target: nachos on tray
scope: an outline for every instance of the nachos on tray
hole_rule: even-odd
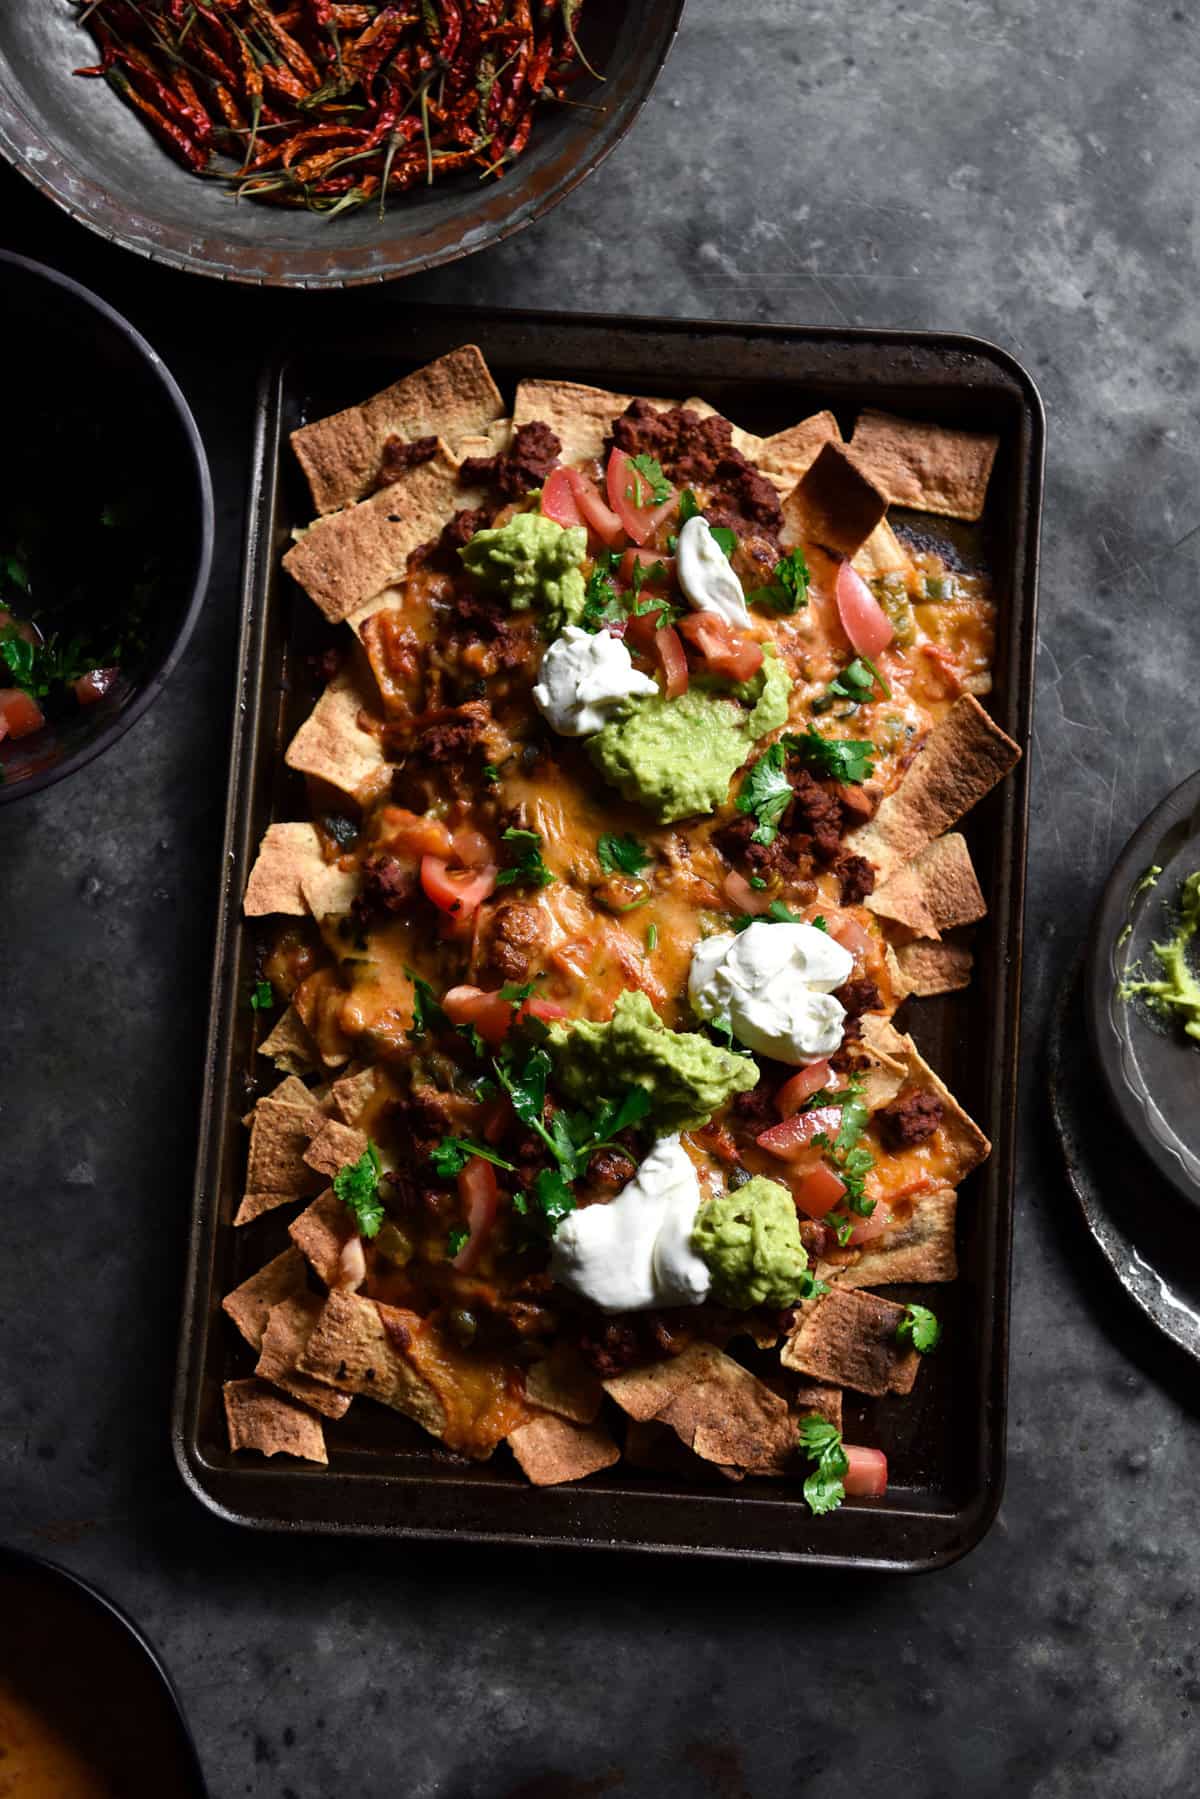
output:
[[[990,1146],[892,1017],[905,999],[965,987],[972,971],[967,932],[987,910],[958,823],[1020,755],[987,714],[994,615],[984,576],[951,564],[890,507],[978,520],[997,440],[867,411],[846,441],[828,411],[760,439],[695,399],[674,403],[538,379],[519,384],[510,413],[477,348],[467,346],[292,438],[317,511],[284,564],[337,632],[324,691],[286,753],[308,786],[308,817],[270,825],[249,878],[244,909],[264,933],[254,1004],[278,1009],[259,1049],[284,1077],[252,1109],[239,1227],[287,1205],[290,1243],[226,1298],[225,1310],[258,1360],[226,1388],[231,1446],[322,1461],[350,1404],[393,1407],[463,1457],[510,1452],[534,1484],[574,1481],[618,1462],[704,1479],[793,1478],[815,1512],[886,1486],[883,1454],[841,1441],[842,1394],[909,1394],[940,1334],[935,1312],[877,1290],[955,1279],[955,1192]]]

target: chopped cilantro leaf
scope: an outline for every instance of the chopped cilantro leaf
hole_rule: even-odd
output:
[[[501,998],[514,1003],[519,1003],[530,997],[534,990],[534,983],[530,981],[522,984],[508,983],[502,986],[499,991]]]
[[[646,453],[628,457],[628,465],[646,484],[649,490],[649,502],[660,506],[670,499],[673,491],[659,462]],[[627,495],[636,507],[644,507],[648,502],[640,481],[635,479],[633,488]]]
[[[772,584],[753,589],[747,597],[750,605],[768,606],[785,613],[794,613],[807,605],[810,575],[802,550],[796,547],[775,564]]]
[[[482,778],[486,783],[493,784],[498,783],[500,779],[500,770],[495,764],[487,763],[482,768]]]
[[[876,683],[884,697],[892,697],[890,688],[873,663],[866,657],[856,657],[812,703],[812,711],[819,713],[829,710],[837,700],[844,700],[853,705],[865,703],[872,697]]]
[[[852,1218],[843,1213],[830,1212],[823,1221],[834,1230],[837,1242],[840,1247],[845,1247],[848,1243],[854,1228],[854,1222]]]
[[[934,1313],[927,1308],[910,1302],[905,1307],[904,1315],[898,1323],[896,1332],[897,1342],[906,1347],[911,1347],[922,1354],[928,1353],[937,1347],[941,1334],[941,1327]]]
[[[385,1212],[378,1195],[381,1166],[378,1148],[369,1140],[367,1148],[357,1162],[343,1165],[333,1177],[333,1189],[337,1198],[354,1214],[359,1232],[363,1237],[372,1238],[377,1234],[384,1220]]]
[[[439,1031],[449,1029],[449,1021],[430,984],[410,969],[405,968],[405,972],[413,986],[413,1022],[410,1035],[421,1038],[427,1030]]]
[[[798,915],[792,912],[782,900],[773,900],[765,914],[742,914],[735,918],[733,928],[738,933],[757,923],[799,923],[803,922]]]
[[[695,494],[690,488],[685,488],[680,496],[679,513],[681,523],[686,523],[689,519],[701,515],[701,510]]]
[[[804,1497],[814,1515],[820,1515],[836,1509],[845,1497],[843,1481],[850,1467],[839,1430],[818,1414],[809,1414],[800,1420],[798,1431],[799,1447],[815,1466],[804,1482]]]
[[[512,846],[517,859],[497,874],[496,886],[522,884],[543,887],[553,882],[555,877],[545,863],[541,853],[542,836],[534,831],[510,827],[503,832],[503,841]]]
[[[784,771],[786,752],[782,744],[773,744],[750,768],[743,782],[736,803],[738,812],[754,816],[756,824],[751,841],[767,846],[774,841],[781,820],[792,798],[792,789]]]
[[[656,923],[652,921],[647,929],[646,940],[646,949],[647,953],[652,953],[657,949],[658,943],[658,928]]]
[[[250,996],[249,1002],[251,1009],[257,1011],[270,1009],[276,1004],[272,983],[268,980],[264,979],[257,982]]]
[[[597,554],[585,588],[584,606],[580,621],[583,628],[593,632],[599,632],[607,622],[624,617],[626,609],[611,577],[618,559],[613,551],[605,550]]]
[[[800,735],[790,735],[784,740],[791,751],[799,756],[810,769],[846,784],[860,784],[870,778],[874,771],[872,759],[876,747],[866,740],[825,738],[814,728]]]
[[[454,1175],[461,1171],[473,1157],[478,1157],[504,1170],[515,1172],[514,1165],[498,1155],[492,1150],[469,1139],[445,1137],[431,1150],[429,1158],[436,1172],[444,1176]]]
[[[764,878],[759,875],[752,875],[749,879],[749,884],[752,889],[760,891],[765,889],[767,884]]]
[[[823,915],[816,915],[811,922],[814,928],[818,929],[828,934],[828,926],[827,921]]]
[[[732,557],[738,542],[736,534],[731,528],[720,526],[710,526],[710,534],[728,559]]]
[[[448,1232],[447,1241],[447,1257],[452,1260],[458,1256],[468,1241],[470,1233],[465,1227],[454,1227]]]
[[[552,1235],[561,1219],[575,1209],[575,1199],[567,1180],[560,1170],[544,1169],[537,1174],[534,1183],[534,1195],[544,1222]]]
[[[600,866],[606,874],[620,872],[636,877],[651,860],[650,854],[639,840],[631,834],[619,835],[607,831],[599,837],[597,851]]]

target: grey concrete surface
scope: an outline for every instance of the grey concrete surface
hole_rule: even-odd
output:
[[[1074,1223],[1044,1116],[1040,1054],[1049,1007],[1107,869],[1130,828],[1195,762],[1200,494],[1196,7],[1162,0],[928,0],[857,7],[691,0],[678,46],[639,127],[602,170],[553,215],[497,252],[387,292],[327,298],[233,293],[151,269],[86,237],[6,175],[0,237],[73,271],[133,314],[174,367],[195,406],[215,464],[221,530],[210,598],[192,649],[165,699],[114,750],[75,781],[0,814],[4,1029],[0,1036],[0,1538],[47,1552],[102,1583],[144,1622],[175,1670],[217,1799],[584,1799],[779,1799],[795,1793],[1161,1798],[1198,1790],[1196,1372],[1165,1355],[1096,1265]],[[1008,1490],[996,1528],[966,1562],[915,1582],[863,1582],[603,1559],[279,1542],[232,1533],[196,1508],[168,1461],[166,1421],[192,1164],[226,760],[242,510],[255,362],[282,329],[349,329],[418,297],[802,322],[945,327],[980,333],[1015,351],[1042,386],[1050,422],[1030,891]]]

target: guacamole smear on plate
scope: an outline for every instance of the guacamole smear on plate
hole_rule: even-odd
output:
[[[580,1020],[570,1025],[552,1025],[548,1043],[559,1088],[576,1104],[624,1095],[633,1086],[649,1093],[653,1120],[659,1134],[698,1128],[732,1095],[755,1087],[760,1073],[753,1059],[723,1049],[699,1033],[672,1031],[662,1022],[645,993],[628,989],[618,997],[611,1020],[599,1023]]]
[[[707,1264],[712,1274],[713,1294],[723,1303],[738,1310],[763,1305],[782,1307],[795,1303],[812,1291],[813,1285],[800,1235],[796,1206],[786,1187],[758,1175],[736,1189],[718,1196],[700,1208],[691,1236],[692,1247]]]
[[[537,512],[517,513],[502,526],[480,529],[458,553],[465,567],[485,590],[507,599],[512,611],[541,608],[554,630],[565,624],[578,624],[584,609],[585,585],[581,567],[587,552],[587,532],[584,526],[564,527]]]
[[[753,680],[731,691],[692,685],[685,694],[671,700],[661,695],[632,702],[626,715],[607,724],[589,740],[588,752],[599,772],[626,798],[643,806],[664,824],[691,815],[710,813],[727,799],[731,778],[747,759],[756,740],[787,723],[791,678],[771,646],[767,646],[762,669]]]
[[[1173,936],[1166,943],[1153,943],[1151,947],[1163,970],[1161,979],[1148,979],[1135,972],[1120,982],[1118,992],[1122,1000],[1141,996],[1154,1011],[1181,1019],[1186,1035],[1200,1042],[1200,978],[1187,962],[1187,950],[1200,925],[1200,869],[1185,879],[1181,890],[1178,924]],[[1154,883],[1143,881],[1142,886]]]

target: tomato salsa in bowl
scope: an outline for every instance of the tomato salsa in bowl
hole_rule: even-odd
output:
[[[22,356],[9,372],[12,429],[0,450],[5,504],[0,519],[0,803],[40,789],[80,768],[127,730],[157,697],[186,646],[203,599],[212,552],[213,506],[208,465],[194,420],[174,380],[146,340],[107,304],[54,270],[5,254],[0,259],[8,317]]]

